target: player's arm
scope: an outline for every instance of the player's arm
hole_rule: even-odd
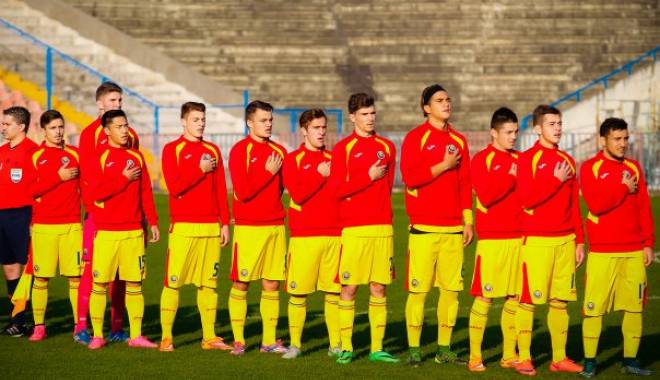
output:
[[[204,178],[205,174],[199,166],[189,170],[181,170],[178,164],[175,151],[175,147],[172,145],[167,145],[163,151],[162,158],[162,168],[163,174],[168,191],[172,196],[176,197],[181,195],[198,183]]]
[[[310,168],[308,175],[304,176],[303,171],[298,168],[294,155],[290,154],[284,161],[282,169],[284,185],[290,196],[296,204],[301,205],[304,203],[321,189],[322,185],[326,183],[326,178],[321,175],[316,168]]]
[[[393,187],[395,179],[396,173],[396,148],[394,144],[389,142],[391,154],[390,156],[391,158],[388,165],[387,173],[390,191]]]
[[[54,188],[62,181],[60,177],[56,171],[52,170],[39,169],[36,165],[35,156],[38,153],[34,153],[31,157],[31,166],[35,173],[35,179],[29,187],[28,191],[33,198],[41,197],[46,193]],[[65,165],[61,166],[64,167]]]
[[[638,203],[639,217],[642,233],[644,247],[647,248],[653,249],[655,244],[654,227],[653,215],[651,209],[650,197],[649,196],[646,181],[641,167],[637,166],[639,173],[638,188],[637,186],[638,196]]]
[[[331,167],[332,167],[330,178],[333,187],[338,198],[342,199],[347,198],[369,187],[373,181],[368,171],[362,172],[356,172],[348,173],[346,159],[346,154],[343,148],[335,149],[334,150]],[[381,160],[377,160],[373,166],[378,166]]]
[[[223,226],[228,226],[230,222],[230,213],[228,203],[227,194],[228,194],[226,182],[225,173],[222,155],[218,151],[218,159],[217,166],[213,173],[216,185],[215,187],[217,192],[216,197],[220,212],[220,220]]]
[[[520,164],[518,170],[518,184],[520,188],[521,201],[523,208],[532,209],[542,204],[558,192],[563,182],[555,176],[534,176],[532,170],[532,165],[531,158],[525,153],[520,159]]]
[[[140,198],[142,211],[148,222],[152,235],[150,242],[158,242],[160,235],[158,224],[158,218],[155,206],[150,175],[143,156],[141,161],[144,163],[141,169],[141,174],[138,180],[141,181],[140,186],[141,196]]]
[[[276,176],[267,170],[262,171],[258,170],[248,172],[247,152],[245,146],[241,145],[231,149],[229,161],[230,176],[232,181],[234,194],[239,201],[246,202],[254,198]]]
[[[590,161],[589,165],[584,163],[580,169],[580,183],[583,197],[589,211],[594,215],[601,215],[608,212],[623,203],[629,191],[628,187],[619,179],[606,177],[605,179],[601,179],[598,172],[594,173],[593,166],[594,162]]]
[[[89,177],[90,185],[90,192],[92,201],[97,202],[104,201],[114,196],[124,190],[129,183],[133,180],[123,174],[127,169],[125,169],[122,174],[113,176],[102,173],[101,166],[100,157],[96,157],[94,165],[89,165],[89,167],[91,172]]]
[[[489,208],[501,201],[515,189],[516,179],[509,168],[505,171],[495,172],[497,171],[489,171],[483,156],[479,155],[474,157],[471,163],[471,168],[472,174],[471,178],[474,191],[480,202],[484,207]]]
[[[401,159],[400,168],[403,182],[407,187],[412,189],[421,187],[432,181],[435,177],[432,172],[430,167],[424,161],[421,152],[420,146],[421,142],[417,135],[409,134],[404,139],[401,149]]]

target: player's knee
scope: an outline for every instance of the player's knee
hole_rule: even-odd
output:
[[[342,300],[353,300],[355,297],[357,290],[357,286],[351,285],[343,285],[341,291],[340,296]]]
[[[370,283],[370,292],[372,296],[381,298],[386,296],[386,289],[385,285],[377,283]]]
[[[36,282],[44,283],[48,283],[49,282],[49,278],[43,277],[35,277],[34,280]]]
[[[480,296],[476,296],[475,299],[488,304],[492,303],[492,299]]]
[[[132,282],[126,281],[126,286],[129,287],[141,287],[142,283],[143,282]]]
[[[262,289],[266,291],[277,291],[279,288],[279,281],[268,280],[264,279],[263,281],[262,279]]]
[[[248,289],[249,283],[237,281],[234,281],[232,285],[233,288],[242,291],[247,291]]]

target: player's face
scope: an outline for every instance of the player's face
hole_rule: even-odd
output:
[[[261,139],[269,139],[272,134],[273,119],[272,112],[260,109],[257,109],[247,120],[248,127],[252,136]]]
[[[376,113],[375,106],[372,106],[359,109],[349,116],[355,127],[357,133],[364,136],[371,135],[375,133],[376,125]]]
[[[517,139],[519,128],[517,123],[512,122],[508,122],[501,125],[499,129],[490,129],[491,136],[493,140],[494,145],[498,148],[506,150],[510,150],[514,148]]]
[[[129,125],[127,119],[124,117],[120,116],[112,119],[109,125],[104,128],[106,134],[107,134],[110,145],[115,147],[124,146],[128,145],[129,137]]]
[[[45,139],[48,144],[56,146],[60,146],[63,144],[64,140],[65,125],[64,120],[60,119],[55,119],[44,126]]]
[[[606,137],[601,137],[601,143],[608,154],[612,157],[619,159],[623,159],[628,148],[629,144],[629,134],[627,128],[622,130],[610,130]]]
[[[118,92],[111,92],[102,96],[97,102],[97,106],[101,113],[104,113],[111,110],[120,110],[122,107],[122,94]]]
[[[195,139],[201,139],[203,135],[205,128],[205,113],[201,111],[193,110],[188,113],[182,121],[182,124],[184,128],[184,135],[191,137]]]
[[[11,142],[15,138],[23,134],[26,128],[25,124],[18,124],[13,116],[9,115],[3,115],[2,119],[2,123],[0,125],[0,131],[4,139]]]
[[[562,131],[562,120],[561,115],[551,114],[544,114],[541,125],[534,126],[534,131],[538,134],[541,141],[549,144],[558,145],[561,137]]]
[[[424,111],[432,118],[438,120],[447,121],[451,116],[452,110],[451,99],[446,91],[437,91],[431,98],[428,103],[429,104],[424,105]]]
[[[327,131],[327,121],[325,117],[321,117],[312,120],[307,127],[303,129],[303,135],[305,136],[305,140],[307,144],[316,149],[322,149],[325,145],[325,138]]]

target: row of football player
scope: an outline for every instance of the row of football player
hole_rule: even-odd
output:
[[[561,132],[561,113],[552,107],[540,106],[534,112],[534,127],[540,138],[537,144],[519,157],[513,150],[518,128],[516,115],[505,107],[494,113],[491,128],[494,143],[475,156],[470,169],[467,141],[450,125],[451,102],[447,91],[437,84],[425,89],[420,103],[427,121],[411,131],[403,142],[401,168],[406,190],[406,207],[411,220],[407,284],[410,294],[406,307],[410,364],[418,365],[422,359],[419,348],[425,296],[433,285],[440,288],[437,362],[465,363],[450,350],[451,334],[457,311],[457,294],[463,287],[461,273],[464,246],[472,241],[471,181],[477,196],[478,245],[471,293],[476,296],[470,318],[471,355],[468,367],[475,372],[485,370],[479,351],[491,298],[506,297],[502,321],[504,339],[502,364],[528,376],[535,373],[529,352],[533,305],[550,302],[548,321],[553,343],[552,371],[582,372],[585,376],[593,376],[601,316],[613,306],[624,311],[624,370],[644,375],[634,359],[641,334],[641,312],[646,284],[644,265],[651,264],[653,236],[649,202],[639,164],[624,158],[628,134],[624,120],[608,119],[601,127],[602,152],[582,166],[582,190],[590,210],[587,224],[591,241],[585,301],[585,369],[565,356],[567,321],[566,302],[576,299],[574,269],[584,259],[582,223],[578,207],[575,161],[557,148]],[[161,299],[162,351],[174,349],[171,333],[180,285],[193,282],[198,287],[204,337],[202,348],[230,349],[233,354],[243,354],[247,283],[262,279],[263,351],[285,353],[285,358],[299,357],[306,295],[318,289],[326,293],[326,315],[331,349],[340,364],[352,361],[351,339],[356,286],[369,283],[371,294],[369,306],[372,341],[370,360],[392,362],[399,360],[382,350],[386,313],[385,285],[391,283],[393,272],[390,192],[393,180],[395,149],[391,142],[375,134],[375,110],[373,97],[357,93],[349,99],[349,112],[356,132],[337,144],[332,155],[323,148],[327,120],[321,110],[309,110],[301,115],[305,144],[290,154],[271,140],[272,106],[255,100],[246,111],[249,136],[232,148],[229,165],[234,187],[234,237],[229,305],[234,342],[231,348],[213,333],[219,246],[229,241],[228,214],[221,153],[213,144],[203,141],[204,106],[187,102],[182,108],[183,136],[163,149],[163,170],[170,193],[171,226],[165,285]],[[144,274],[138,213],[121,220],[105,214],[124,212],[126,199],[141,205],[156,239],[158,235],[146,168],[136,150],[137,138],[123,113],[101,109],[102,116],[88,131],[95,137],[93,167],[87,170],[81,161],[82,193],[91,192],[86,225],[93,215],[99,231],[93,245],[97,259],[87,266],[94,279],[91,312],[95,336],[89,348],[103,347],[102,317],[105,306],[105,287],[119,270],[119,277],[130,282],[125,293],[141,300],[140,280]],[[287,349],[275,338],[279,281],[287,279],[291,344]],[[285,270],[284,211],[280,204],[283,181],[290,193],[289,222],[292,236]],[[131,182],[142,184],[142,197],[122,198],[105,188],[118,182],[127,193]],[[137,322],[131,325],[130,345],[156,346],[141,336]],[[35,341],[44,337],[43,319],[36,320]],[[85,172],[89,172],[90,191],[85,191]],[[86,328],[75,334],[84,341]],[[609,185],[611,191],[595,191]]]

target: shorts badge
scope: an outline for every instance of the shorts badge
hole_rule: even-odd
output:
[[[10,171],[10,177],[12,182],[14,183],[18,183],[21,181],[23,173],[22,168],[11,168]]]
[[[542,294],[543,293],[539,290],[535,290],[533,293],[534,297],[537,298],[541,298]]]
[[[417,287],[418,285],[418,281],[417,279],[413,279],[411,282],[412,287]]]
[[[60,159],[62,160],[60,160],[63,165],[67,165],[70,161],[71,160],[67,157],[65,156]]]
[[[385,159],[385,153],[382,151],[378,151],[377,154],[377,158],[381,160]]]
[[[297,285],[295,281],[292,281],[289,285],[290,288],[292,289],[296,289]]]
[[[484,290],[487,292],[491,292],[493,289],[492,285],[487,283],[486,285],[485,283]]]
[[[38,265],[34,265],[33,270],[35,271],[33,272],[38,272],[40,269]]]
[[[248,272],[247,269],[243,269],[240,271],[240,275],[243,277],[244,277],[248,276]]]
[[[451,154],[453,154],[457,152],[458,150],[458,148],[453,144],[449,144],[447,147],[447,152]]]
[[[99,273],[99,272],[95,270],[94,272],[93,270],[93,276],[94,278],[98,278],[100,274]]]
[[[345,280],[348,280],[350,278],[350,274],[349,272],[345,272],[342,274],[342,278]]]
[[[178,281],[178,277],[175,275],[173,275],[170,277],[170,281],[174,283],[176,283]]]
[[[592,302],[588,302],[587,305],[587,309],[589,310],[593,310],[594,308],[594,303]]]

